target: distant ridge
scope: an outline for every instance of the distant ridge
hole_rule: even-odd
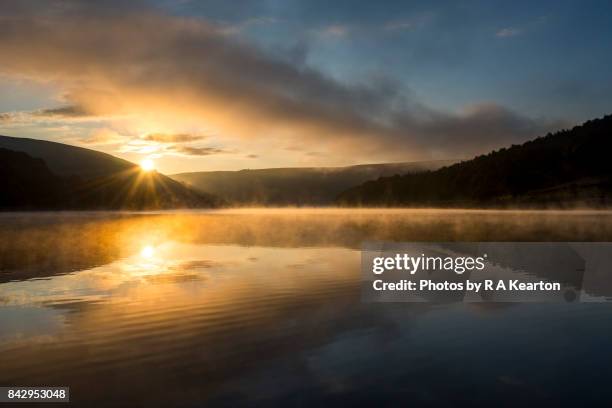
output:
[[[612,206],[612,162],[610,156],[612,149],[612,114],[603,118],[588,121],[579,126],[547,135],[525,143],[502,149],[434,171],[399,176],[385,177],[351,188],[339,195],[337,203],[350,206],[440,206],[444,207],[473,206],[549,206],[560,207],[583,206]]]
[[[365,181],[384,176],[417,172],[439,168],[456,161],[438,161],[399,163],[368,164],[343,167],[323,167],[248,169],[236,171],[218,171],[183,173],[169,176],[184,183],[200,191],[211,193],[225,199],[229,204],[241,206],[256,205],[279,206],[310,206],[331,205],[338,194],[350,187],[358,185]]]

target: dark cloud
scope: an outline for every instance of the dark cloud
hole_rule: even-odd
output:
[[[167,150],[190,156],[206,156],[218,154],[227,153],[226,151],[218,148],[208,147],[201,147],[179,146],[170,146]]]
[[[304,64],[305,58],[272,56],[245,42],[228,36],[203,20],[166,15],[152,8],[120,7],[116,13],[108,6],[103,13],[95,2],[55,1],[53,7],[27,0],[18,10],[5,14],[0,25],[0,55],[4,56],[0,71],[57,81],[70,87],[70,99],[87,112],[150,113],[181,115],[197,118],[219,130],[220,135],[267,138],[288,138],[321,150],[349,152],[391,158],[413,159],[465,157],[510,143],[521,142],[558,127],[559,123],[530,118],[494,104],[479,105],[463,113],[445,112],[425,105],[415,98],[404,85],[383,76],[370,78],[362,83],[342,83]],[[219,148],[174,147],[175,151],[191,155],[220,154]]]
[[[459,158],[489,151],[496,148],[526,141],[528,139],[542,135],[553,129],[562,128],[569,125],[562,121],[555,121],[539,120],[528,118],[494,103],[483,103],[471,107],[461,114],[450,114],[437,111],[424,112],[418,117],[402,114],[398,115],[395,119],[395,128],[412,135],[412,141],[415,147],[425,150],[436,148],[446,153],[443,155],[450,158]],[[457,152],[458,156],[452,157],[448,155],[452,152]],[[402,134],[397,134],[398,141],[402,139]]]
[[[157,142],[162,143],[186,143],[201,140],[205,138],[205,136],[182,133],[178,134],[156,133],[145,135],[144,140]]]
[[[84,107],[75,105],[69,105],[56,108],[52,108],[35,111],[33,113],[34,116],[48,116],[69,117],[83,117],[91,115]]]
[[[246,157],[246,158],[255,159],[259,157],[257,154],[248,154]]]

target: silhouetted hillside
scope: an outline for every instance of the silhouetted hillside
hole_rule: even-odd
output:
[[[46,165],[43,160],[33,158],[22,152],[16,152],[0,148],[0,180],[1,185],[0,202],[0,209],[13,208],[27,209],[44,208],[53,208],[67,193],[67,188],[62,179],[52,173]]]
[[[249,170],[200,172],[176,174],[171,177],[187,184],[201,191],[208,192],[223,198],[231,204],[240,205],[327,205],[331,204],[338,194],[346,189],[372,179],[382,176],[415,172],[434,169],[452,163],[452,161],[432,161],[430,162],[374,164],[345,167],[311,168],[278,168]]]
[[[21,145],[16,138],[0,137],[1,141],[10,141],[14,147],[21,146],[46,158],[33,157],[30,153],[0,148],[0,209],[9,210],[49,210],[94,209],[104,210],[119,209],[128,209],[139,210],[210,207],[219,205],[222,201],[209,194],[197,192],[168,177],[154,171],[145,173],[136,165],[109,155],[58,143],[47,142],[28,139]],[[82,165],[83,169],[76,167],[70,171],[58,174],[54,173],[53,168],[61,168],[65,159],[73,166]],[[95,171],[88,170],[88,166],[94,167]]]
[[[86,179],[108,175],[132,168],[134,164],[130,162],[105,153],[65,144],[35,139],[0,136],[0,148],[27,153],[29,156],[42,159],[53,173],[61,177],[77,176]]]
[[[348,190],[340,195],[337,202],[344,205],[423,206],[539,205],[553,205],[557,206],[580,205],[606,206],[612,204],[612,162],[609,157],[612,146],[612,115],[600,119],[589,121],[580,126],[545,136],[523,144],[506,148],[437,170],[418,174],[381,178]]]
[[[212,195],[195,191],[170,178],[155,171],[143,173],[137,165],[128,170],[110,175],[89,180],[78,184],[74,191],[78,206],[87,208],[100,209],[164,209],[187,208],[214,207],[220,205],[222,201]]]

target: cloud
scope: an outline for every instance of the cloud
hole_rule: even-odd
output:
[[[179,146],[169,146],[167,150],[185,155],[192,156],[206,156],[218,154],[227,153],[226,151],[218,148],[208,147],[201,147]]]
[[[121,146],[120,151],[124,153],[129,153],[144,154],[155,157],[162,157],[167,155],[180,156],[208,156],[220,154],[235,153],[234,151],[230,151],[215,147],[188,146],[182,145],[170,145],[166,144],[162,145],[156,144],[151,144],[146,142],[141,139],[133,139]]]
[[[17,124],[52,123],[92,122],[98,122],[104,119],[103,117],[88,111],[81,106],[75,105],[68,105],[55,108],[49,108],[24,111],[17,111],[0,113],[0,120],[6,123]]]
[[[255,159],[259,157],[257,154],[248,154],[246,157],[246,158]]]
[[[461,114],[451,114],[431,111],[418,118],[400,115],[395,118],[397,128],[418,136],[413,139],[414,147],[431,150],[433,158],[444,157],[456,159],[490,151],[499,147],[523,142],[527,139],[547,133],[551,129],[558,129],[567,126],[566,122],[530,119],[497,104],[493,103],[482,103],[467,107]],[[457,152],[455,157],[451,156],[452,152]],[[439,153],[434,153],[437,146]]]
[[[143,140],[163,143],[186,143],[201,140],[205,138],[205,136],[189,134],[185,133],[174,134],[160,133],[154,133],[146,135]]]
[[[496,36],[502,38],[512,37],[520,35],[523,32],[520,29],[511,27],[507,27],[499,30],[496,32]]]
[[[350,30],[348,26],[340,24],[334,24],[322,28],[317,32],[320,36],[329,38],[332,37],[338,38],[347,36]]]
[[[410,29],[414,28],[414,24],[412,22],[408,21],[390,21],[384,25],[384,29],[388,31],[401,31]]]
[[[0,123],[3,123],[7,125],[21,125],[26,124],[32,121],[33,117],[32,112],[24,111],[15,111],[11,112],[6,112],[0,113]]]
[[[271,17],[252,17],[234,24],[229,24],[221,26],[220,32],[227,35],[233,35],[242,33],[247,30],[253,27],[259,26],[263,26],[275,24],[279,21],[275,18]]]
[[[69,105],[56,108],[52,108],[44,109],[32,112],[33,116],[48,116],[52,117],[56,116],[61,117],[82,117],[91,115],[81,106],[73,105]]]
[[[79,142],[84,144],[91,145],[109,145],[123,143],[130,138],[122,135],[111,129],[102,128],[94,131],[88,136],[84,138],[79,139]]]
[[[0,71],[7,75],[24,76],[43,81],[51,81],[63,87],[70,103],[93,115],[123,115],[141,119],[140,124],[157,121],[167,124],[191,123],[211,129],[218,137],[255,139],[265,143],[299,143],[317,151],[350,153],[356,160],[363,158],[414,160],[465,157],[507,144],[524,141],[559,126],[558,122],[526,117],[494,103],[483,104],[462,112],[449,112],[430,107],[417,100],[406,86],[386,77],[368,78],[360,83],[345,83],[332,78],[298,60],[271,55],[247,42],[225,35],[204,20],[166,15],[155,9],[132,8],[136,6],[98,7],[94,3],[69,0],[45,2],[29,0],[6,12],[0,4],[0,53],[3,57]],[[191,155],[220,154],[219,148],[175,147],[174,152]],[[333,25],[325,29],[328,35],[341,36],[348,34],[347,26]]]
[[[430,13],[423,13],[411,17],[411,18],[400,19],[387,21],[383,26],[383,30],[391,32],[398,31],[412,30],[424,27],[433,20],[433,15]]]

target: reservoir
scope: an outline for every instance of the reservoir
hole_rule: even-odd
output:
[[[577,406],[607,404],[612,396],[607,380],[612,377],[612,305],[606,303],[500,304],[434,303],[361,303],[360,249],[363,241],[608,241],[612,239],[612,212],[433,210],[245,209],[237,210],[145,213],[0,213],[0,385],[70,385],[71,406],[94,406],[102,401],[130,406],[226,406],[289,405],[320,406],[327,404],[391,406],[405,400],[417,405],[436,406],[452,401],[459,405],[537,405]],[[602,295],[596,286],[589,295]]]

